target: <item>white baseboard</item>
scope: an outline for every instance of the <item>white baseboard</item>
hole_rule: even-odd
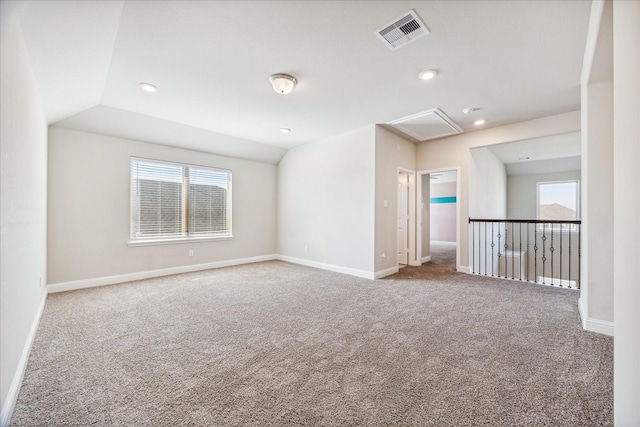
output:
[[[471,271],[470,266],[460,266],[455,269],[459,272],[470,274],[471,274]]]
[[[43,292],[38,308],[30,329],[21,355],[4,402],[2,402],[2,409],[0,413],[0,426],[4,427],[9,425],[11,418],[18,396],[28,361],[33,342],[35,337],[44,308],[47,296],[47,292]]]
[[[445,245],[453,247],[457,245],[458,244],[454,241],[452,242],[448,241],[444,241],[432,240],[430,242],[441,245]]]
[[[430,255],[428,256],[422,257],[421,262],[422,263],[430,262],[431,261],[431,257]]]
[[[581,297],[578,302],[578,308],[582,324],[583,329],[593,332],[604,334],[610,336],[614,336],[614,326],[613,322],[600,320],[601,319],[595,319],[588,317]]]
[[[244,264],[266,261],[277,259],[277,254],[268,255],[237,259],[175,267],[124,274],[120,275],[65,282],[50,284],[47,287],[49,293],[53,293],[87,288],[128,282],[138,280],[142,280],[150,278],[217,268],[226,267]]]
[[[368,271],[356,269],[324,263],[289,256],[283,255],[277,255],[276,259],[287,262],[316,268],[331,271],[368,279],[375,279],[375,274]]]
[[[586,319],[587,317],[585,308],[583,304],[583,299],[579,297],[578,304],[578,309],[583,329],[587,329],[586,323]]]
[[[603,321],[598,319],[586,318],[586,330],[603,334],[614,337],[614,326],[613,322]]]
[[[386,268],[388,269],[378,271],[374,273],[374,277],[375,279],[379,279],[396,273],[400,270],[398,266],[393,266],[395,267]]]

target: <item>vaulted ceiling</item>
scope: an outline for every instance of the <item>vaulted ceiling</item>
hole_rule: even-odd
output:
[[[552,1],[462,1],[22,1],[16,2],[24,38],[49,123],[74,128],[276,163],[286,149],[372,124],[382,124],[426,110],[439,108],[467,133],[478,129],[472,122],[485,117],[487,128],[580,109],[579,83],[591,2],[586,0]],[[430,33],[394,51],[384,44],[373,32],[412,9],[429,29]],[[279,95],[268,85],[268,76],[281,72],[292,74],[299,83],[290,95]],[[430,81],[418,80],[418,74],[425,69],[438,69],[438,75]],[[150,81],[160,89],[154,94],[143,92],[137,84]],[[463,114],[464,108],[478,108],[470,114]],[[280,133],[280,128],[291,128],[289,134]]]

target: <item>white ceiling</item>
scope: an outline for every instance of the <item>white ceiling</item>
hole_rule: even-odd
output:
[[[452,171],[435,172],[430,174],[430,179],[432,184],[436,183],[440,183],[457,182],[457,171],[451,170]]]
[[[508,176],[524,175],[547,174],[574,171],[581,171],[581,156],[570,156],[572,157],[552,158],[544,160],[505,164],[505,171]]]
[[[566,133],[505,143],[488,146],[487,148],[501,160],[505,164],[527,161],[543,160],[553,158],[580,156],[581,152],[581,132],[569,132]]]
[[[581,132],[570,132],[566,133],[494,145],[486,147],[505,164],[507,175],[521,175],[551,173],[581,170]]]
[[[591,2],[586,0],[548,1],[147,1],[23,1],[19,2],[22,29],[49,123],[126,137],[159,140],[171,127],[172,139],[162,143],[187,147],[192,136],[185,128],[192,127],[200,150],[218,152],[233,136],[242,154],[255,150],[255,143],[266,144],[253,159],[274,162],[289,148],[376,123],[381,124],[433,108],[439,108],[466,132],[475,130],[473,119],[487,118],[486,128],[580,109],[579,83]],[[373,32],[413,8],[431,32],[393,52]],[[277,95],[267,83],[269,75],[280,72],[291,73],[299,81],[291,95]],[[439,75],[429,82],[416,79],[419,72],[431,68],[439,69]],[[156,94],[143,93],[137,85],[144,80],[160,87]],[[461,112],[467,107],[480,108],[468,116]],[[148,125],[165,121],[162,132]],[[283,126],[293,130],[286,135],[279,132]]]

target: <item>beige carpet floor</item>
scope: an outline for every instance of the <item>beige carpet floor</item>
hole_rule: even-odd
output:
[[[447,266],[456,271],[456,244],[454,243],[446,242],[430,241],[430,254],[432,263]]]
[[[17,426],[398,426],[589,426],[612,425],[612,338],[580,329],[576,291],[456,273],[439,264],[408,267],[385,280],[375,281],[274,261],[49,295],[11,423]]]

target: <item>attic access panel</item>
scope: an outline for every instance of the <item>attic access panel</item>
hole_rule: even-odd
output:
[[[389,122],[387,124],[397,130],[421,142],[432,139],[458,134],[463,132],[461,128],[456,124],[443,112],[439,109],[435,108]]]
[[[390,49],[395,50],[429,33],[428,29],[412,9],[374,32]]]

